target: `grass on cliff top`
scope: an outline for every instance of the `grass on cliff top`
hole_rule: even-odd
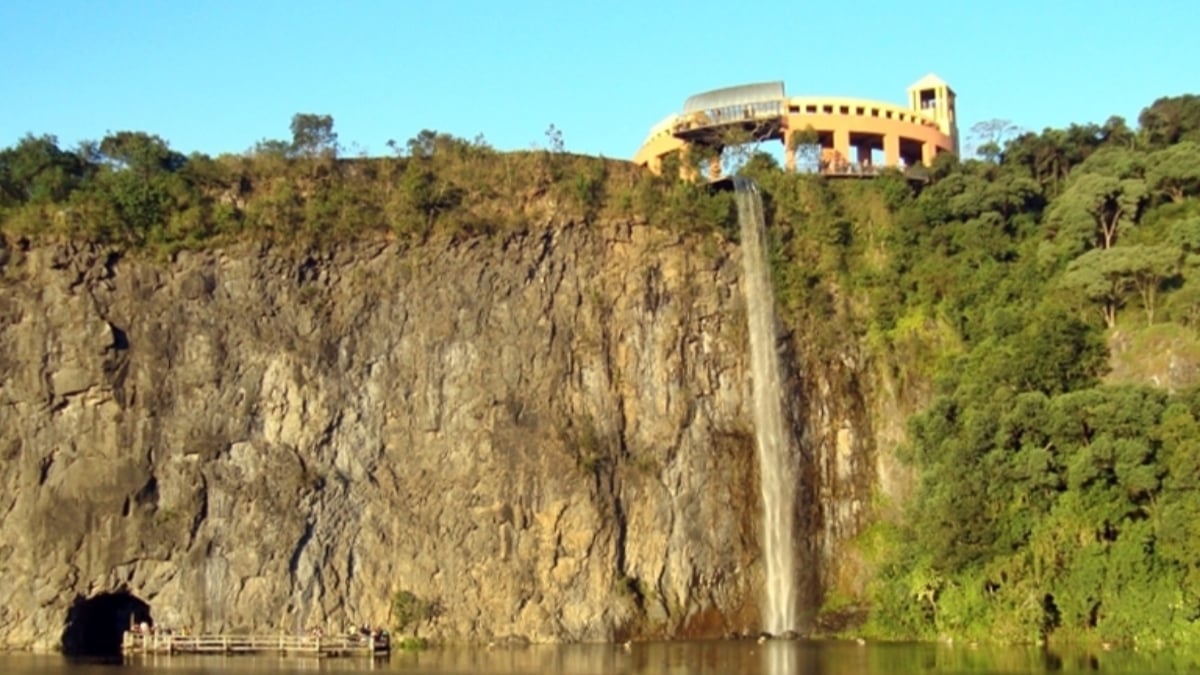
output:
[[[174,153],[161,138],[137,132],[120,132],[72,153],[59,149],[54,137],[26,137],[15,147],[0,151],[0,231],[9,238],[86,240],[153,255],[214,246],[250,237],[286,242],[328,242],[382,234],[415,246],[437,236],[461,239],[519,231],[540,224],[638,218],[680,232],[731,232],[735,218],[730,195],[713,195],[697,186],[661,178],[626,162],[569,154],[559,149],[501,153],[484,144],[425,131],[394,157],[342,159],[333,148],[265,142],[246,154],[214,157]]]

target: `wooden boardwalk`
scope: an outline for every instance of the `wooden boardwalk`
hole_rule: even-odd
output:
[[[123,655],[142,654],[257,654],[274,653],[284,655],[330,657],[347,656],[382,656],[390,653],[390,640],[386,634],[375,637],[357,634],[342,636],[240,635],[185,635],[162,633],[144,633],[128,631],[123,635],[122,650]]]

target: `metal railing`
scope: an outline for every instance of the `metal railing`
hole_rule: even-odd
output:
[[[675,122],[672,130],[676,133],[755,121],[776,119],[782,116],[784,108],[784,100],[739,105],[733,105],[699,111],[683,116]]]
[[[283,654],[329,656],[382,654],[390,652],[390,638],[386,633],[375,635],[316,636],[274,635],[187,635],[168,633],[143,633],[130,631],[124,634],[122,648],[124,654],[147,653],[208,654],[246,654],[275,652]]]
[[[906,177],[915,180],[926,180],[928,176],[928,168],[918,164],[909,164],[897,166],[890,166],[839,161],[822,160],[817,164],[816,173],[824,176],[841,177],[875,177],[881,175],[886,171],[898,171]]]

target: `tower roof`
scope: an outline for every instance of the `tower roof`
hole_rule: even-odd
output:
[[[943,80],[935,74],[931,72],[921,78],[909,87],[909,90],[924,89],[943,87],[950,89],[949,85]]]

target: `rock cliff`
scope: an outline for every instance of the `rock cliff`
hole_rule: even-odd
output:
[[[200,631],[339,629],[352,623],[392,624],[391,597],[406,590],[430,606],[417,628],[423,637],[452,641],[591,641],[643,636],[709,636],[757,630],[760,586],[758,488],[751,423],[745,319],[735,246],[702,244],[642,224],[538,226],[504,238],[432,243],[413,249],[378,240],[305,249],[254,242],[150,262],[79,244],[8,245],[0,255],[0,646],[41,649],[60,646],[68,614],[89,598],[120,590],[148,603],[157,623]],[[791,395],[805,478],[801,499],[805,602],[810,609],[826,587],[847,583],[844,544],[862,526],[872,492],[890,470],[876,440],[894,437],[900,415],[851,348],[833,364],[792,347]]]

